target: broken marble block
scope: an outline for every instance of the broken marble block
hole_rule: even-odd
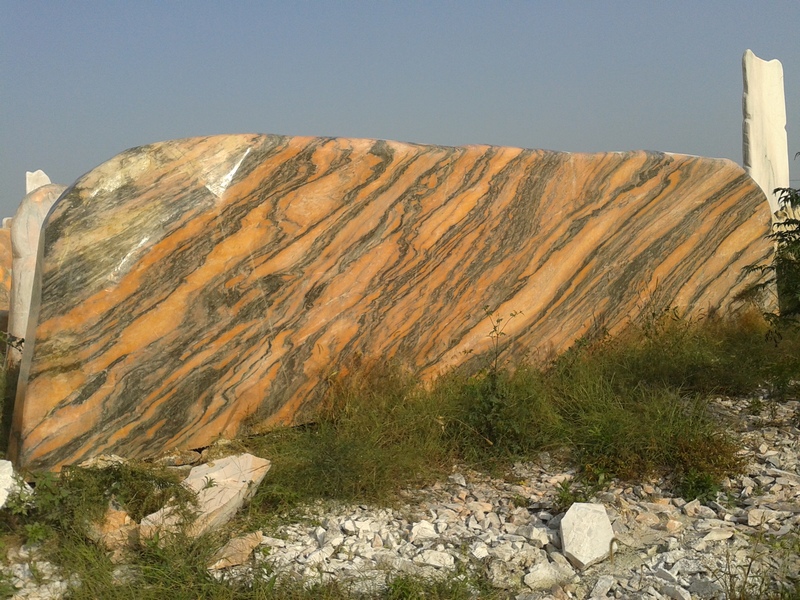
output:
[[[552,355],[598,327],[615,334],[648,306],[677,307],[691,315],[730,310],[737,293],[760,276],[742,272],[745,265],[767,262],[773,249],[767,238],[771,216],[763,191],[732,161],[652,152],[580,154],[490,146],[446,147],[359,139],[233,135],[170,141],[128,150],[80,178],[59,200],[46,220],[30,329],[21,366],[8,455],[24,468],[56,470],[102,452],[151,459],[167,450],[204,448],[220,436],[228,438],[313,419],[331,375],[358,361],[393,360],[427,381],[456,366],[478,370],[493,351],[492,321],[483,306],[507,320],[499,359]]]
[[[246,500],[252,497],[271,465],[270,461],[248,454],[222,458],[193,468],[182,484],[197,494],[197,517],[188,527],[187,534],[192,537],[197,537],[222,525],[232,518]],[[142,539],[150,538],[157,533],[173,533],[181,527],[180,516],[174,506],[167,506],[141,520],[139,534]]]
[[[14,472],[12,464],[10,461],[0,460],[0,509],[4,506],[10,494],[13,495],[14,491],[17,487],[18,483],[14,476]]]
[[[574,503],[564,516],[560,524],[562,547],[564,554],[577,569],[582,570],[609,557],[612,549],[611,545],[614,539],[614,534],[609,518],[603,505],[590,503]]]

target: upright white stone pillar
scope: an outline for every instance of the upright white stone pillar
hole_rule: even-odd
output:
[[[11,243],[13,256],[11,293],[9,314],[8,333],[19,338],[26,338],[27,329],[40,236],[42,225],[51,207],[65,189],[64,185],[45,184],[28,193],[22,201],[11,223]],[[22,356],[19,351],[11,347],[8,354],[9,365],[17,365]]]
[[[789,161],[786,128],[786,113],[783,71],[781,63],[777,59],[768,61],[758,58],[749,48],[743,55],[743,82],[744,86],[743,99],[743,163],[746,170],[764,191],[767,196],[773,215],[778,209],[777,196],[774,189],[789,187]]]

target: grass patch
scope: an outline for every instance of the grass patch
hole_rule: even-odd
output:
[[[443,422],[439,408],[418,382],[401,370],[388,365],[379,365],[368,369],[363,368],[349,376],[333,382],[325,403],[314,424],[250,438],[244,441],[250,451],[273,461],[269,478],[261,485],[253,502],[264,510],[285,509],[297,503],[320,498],[329,498],[347,501],[385,501],[403,487],[424,484],[446,472],[455,457],[450,447],[442,441]]]
[[[347,501],[385,501],[403,487],[420,485],[441,476],[455,461],[477,469],[504,469],[516,460],[529,459],[539,451],[565,447],[585,474],[634,478],[656,473],[670,473],[689,496],[706,496],[723,476],[736,473],[742,467],[734,440],[707,409],[710,394],[744,394],[780,384],[781,393],[788,393],[800,371],[794,357],[800,341],[795,329],[771,336],[767,322],[751,312],[732,320],[710,319],[688,321],[668,311],[641,325],[632,326],[620,336],[581,343],[546,366],[520,365],[514,370],[500,370],[496,359],[478,374],[450,373],[427,387],[397,367],[382,365],[359,369],[333,383],[324,406],[312,425],[282,430],[243,441],[250,451],[273,460],[273,469],[257,495],[260,510],[287,509],[297,503],[319,498]]]

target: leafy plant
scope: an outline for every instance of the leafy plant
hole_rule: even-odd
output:
[[[787,217],[773,225],[773,230],[768,237],[776,243],[774,258],[772,264],[747,266],[745,272],[757,272],[767,276],[764,280],[752,286],[746,291],[746,295],[753,296],[766,293],[773,289],[777,291],[778,313],[767,312],[766,316],[775,324],[788,321],[796,321],[800,314],[800,220],[796,216],[795,210],[800,210],[800,190],[792,188],[776,188],[775,192],[779,194],[778,201],[779,211]]]
[[[706,472],[700,472],[693,468],[686,473],[681,477],[678,486],[678,491],[682,498],[690,501],[698,498],[702,502],[707,502],[715,499],[717,493],[721,488],[717,480],[710,474]]]

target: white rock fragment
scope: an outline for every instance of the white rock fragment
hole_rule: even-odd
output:
[[[564,553],[578,570],[582,570],[607,558],[610,554],[611,545],[614,535],[610,521],[603,505],[588,503],[574,503],[566,513],[560,524],[562,544]]]
[[[454,473],[448,477],[449,481],[457,485],[462,487],[466,487],[466,482],[465,478],[462,474],[458,473]]]
[[[699,500],[696,499],[684,505],[682,510],[688,517],[711,518],[716,518],[716,513],[710,508],[701,504]]]
[[[472,545],[470,552],[475,559],[481,560],[489,556],[489,552],[488,548],[486,544],[482,542],[477,542]]]
[[[557,565],[546,560],[544,560],[533,565],[528,571],[523,580],[524,584],[533,590],[540,590],[549,589],[556,585],[566,581],[572,577],[572,573],[566,572]]]
[[[455,562],[454,556],[446,552],[434,550],[425,550],[413,559],[416,562],[438,568],[453,569]]]
[[[606,598],[608,593],[614,584],[616,579],[610,575],[602,575],[597,581],[590,594],[590,600]]]
[[[686,590],[681,587],[673,585],[666,585],[661,588],[662,593],[666,596],[675,600],[692,600],[691,594]]]
[[[250,557],[254,549],[262,543],[263,534],[259,531],[232,539],[212,557],[208,570],[218,570],[240,565],[246,562]]]
[[[516,534],[528,539],[530,543],[539,548],[543,547],[549,543],[548,531],[544,528],[531,525],[525,525],[517,528]]]
[[[735,530],[728,528],[713,528],[703,537],[703,541],[709,542],[710,541],[719,541],[728,539],[733,536]]]
[[[667,570],[662,567],[655,568],[654,575],[657,577],[664,580],[669,583],[677,583],[677,579],[674,574]]]
[[[747,525],[753,527],[769,523],[774,523],[777,519],[784,518],[790,515],[791,513],[780,511],[776,511],[768,509],[752,509],[747,512]]]
[[[412,526],[409,542],[416,542],[438,538],[438,534],[435,529],[432,523],[426,520],[422,520]]]

